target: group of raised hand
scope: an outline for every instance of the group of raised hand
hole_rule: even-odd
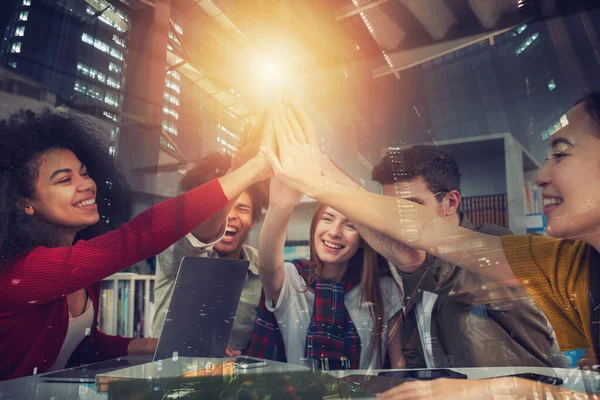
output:
[[[334,166],[326,155],[321,153],[315,133],[314,125],[299,100],[286,95],[278,105],[264,113],[259,120],[244,130],[240,139],[240,144],[232,165],[232,169],[236,169],[248,159],[253,156],[265,159],[271,167],[273,177],[270,182],[270,206],[293,207],[298,204],[304,194],[310,195],[324,183],[324,179],[330,178],[334,173]],[[344,176],[342,172],[338,176]]]

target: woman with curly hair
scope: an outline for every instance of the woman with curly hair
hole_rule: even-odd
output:
[[[152,353],[156,344],[156,339],[134,339],[106,335],[98,331],[97,324],[101,279],[161,252],[208,218],[251,185],[270,175],[270,168],[262,153],[251,159],[238,169],[147,210],[119,228],[103,234],[122,217],[126,217],[127,186],[107,146],[95,127],[73,114],[46,112],[21,111],[0,123],[0,352],[0,380],[19,377],[86,363],[96,362],[129,354]],[[108,207],[115,211],[110,221],[99,219]]]

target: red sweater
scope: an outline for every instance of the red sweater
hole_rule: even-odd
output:
[[[97,331],[97,321],[101,280],[129,266],[159,253],[184,236],[229,202],[217,179],[181,195],[163,202],[145,211],[118,229],[88,241],[80,241],[70,247],[45,248],[39,247],[24,255],[17,257],[0,269],[0,380],[46,372],[57,358],[66,335],[69,321],[66,295],[87,287],[94,306],[94,321],[90,335],[86,337],[72,355],[69,364],[95,362],[126,355],[128,345],[131,339],[106,335]]]

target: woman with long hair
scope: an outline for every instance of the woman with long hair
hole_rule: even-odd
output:
[[[345,216],[325,205],[318,205],[310,226],[310,259],[284,263],[284,247],[288,223],[294,209],[303,196],[279,180],[273,178],[270,184],[269,205],[262,228],[259,244],[259,274],[264,290],[248,354],[303,365],[306,358],[320,367],[331,369],[357,369],[382,368],[387,353],[392,365],[399,368],[404,365],[397,329],[391,332],[397,314],[402,307],[400,292],[393,279],[385,275],[381,257],[361,238],[356,229]]]
[[[290,122],[286,124],[280,120],[273,124],[279,146],[279,158],[270,150],[265,150],[276,176],[292,187],[342,212],[352,220],[376,230],[407,246],[426,251],[453,264],[512,286],[523,285],[551,323],[562,351],[584,348],[592,348],[597,360],[600,353],[600,273],[598,269],[600,245],[600,93],[593,93],[580,100],[567,113],[563,127],[550,138],[550,156],[535,181],[543,190],[544,212],[547,217],[547,231],[551,237],[529,235],[496,237],[465,229],[451,224],[427,208],[404,199],[384,196],[341,185],[329,178],[327,171],[321,169],[318,145],[310,131],[297,121],[290,110],[285,116]],[[486,396],[491,392],[506,392],[507,386],[515,394],[528,394],[533,384],[528,381],[513,378],[503,380],[458,382],[439,379],[433,383],[406,383],[384,394],[383,398],[470,398]],[[564,393],[558,388],[546,388],[554,393]]]
[[[258,155],[233,172],[150,208],[116,230],[107,231],[120,221],[119,216],[126,218],[127,186],[98,129],[80,116],[46,110],[42,112],[20,111],[0,123],[0,352],[0,380],[19,377],[130,354],[151,353],[156,345],[156,339],[133,339],[105,335],[97,330],[101,279],[161,252],[215,213],[249,186],[269,176],[270,168],[262,155]]]

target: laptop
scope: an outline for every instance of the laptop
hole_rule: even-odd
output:
[[[199,257],[184,257],[181,263],[163,327],[154,357],[154,361],[174,357],[225,357],[225,352],[232,328],[239,301],[249,267],[249,261]]]
[[[245,282],[250,261],[200,257],[184,257],[181,262],[176,279],[165,322],[154,356],[129,356],[88,365],[81,366],[40,375],[41,380],[49,382],[64,382],[95,383],[95,375],[149,362],[175,357],[225,357],[225,350],[229,339],[242,290]]]

